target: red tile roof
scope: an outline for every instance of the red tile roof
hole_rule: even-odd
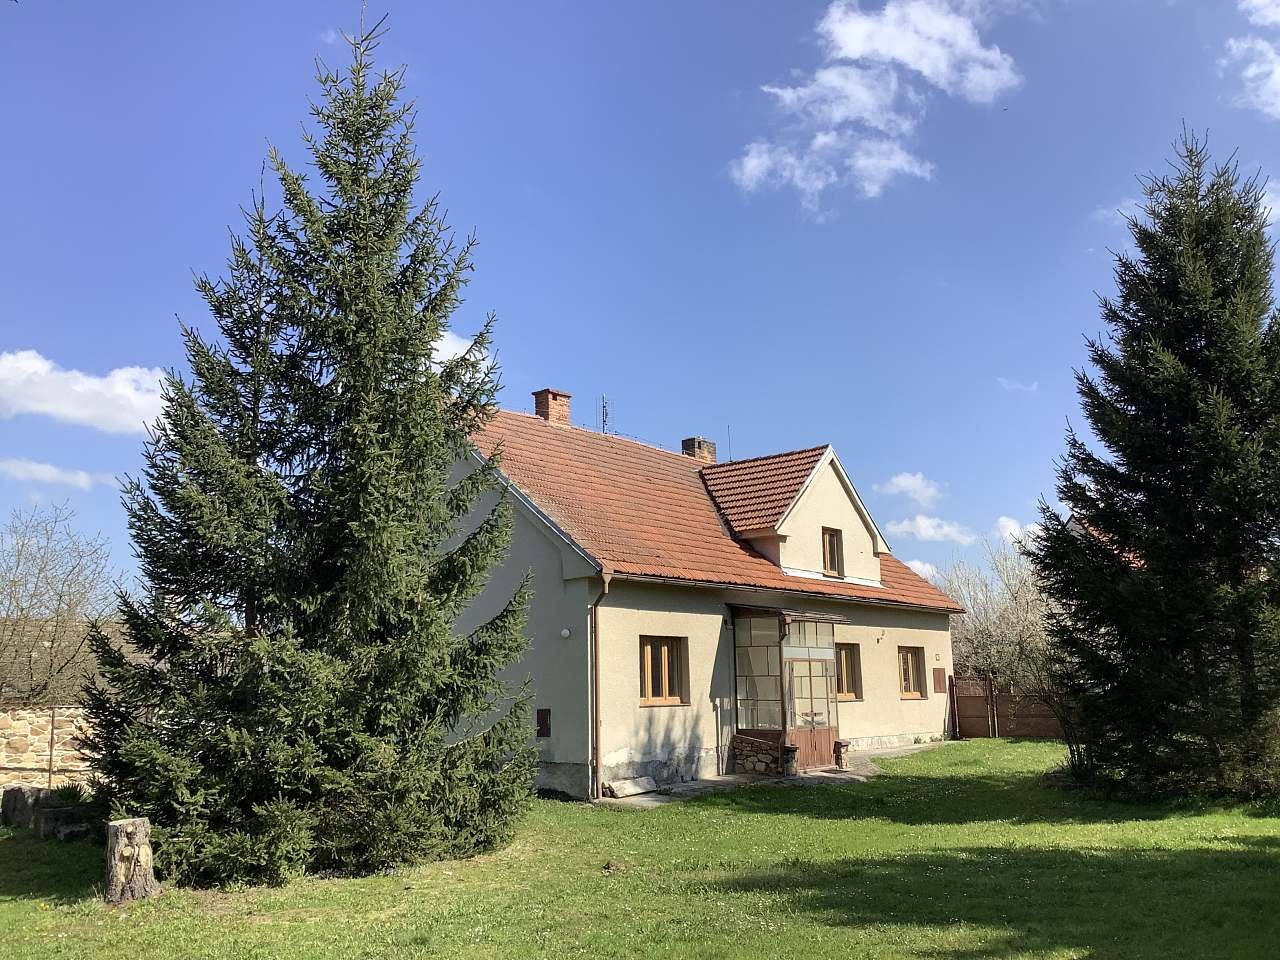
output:
[[[550,423],[534,415],[502,411],[475,436],[478,451],[487,456],[501,443],[502,470],[520,491],[593,558],[619,576],[660,578],[729,586],[742,586],[960,612],[959,605],[889,554],[881,554],[881,587],[791,576],[729,533],[703,481],[702,464],[692,458],[621,437]],[[764,515],[773,507],[755,508],[745,496],[740,499],[742,516]],[[715,468],[733,479],[732,463]]]
[[[827,445],[802,450],[702,467],[702,478],[724,517],[735,533],[773,528],[788,509],[826,451]]]

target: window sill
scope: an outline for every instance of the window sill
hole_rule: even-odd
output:
[[[864,698],[853,694],[837,694],[837,702],[862,702]]]
[[[688,701],[678,700],[641,700],[638,705],[643,708],[680,707],[686,707],[690,705]]]
[[[899,699],[906,700],[922,700],[926,699],[925,695],[918,693],[902,693]]]

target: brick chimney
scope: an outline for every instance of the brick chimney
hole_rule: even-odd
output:
[[[682,440],[682,454],[708,464],[713,464],[717,462],[716,442],[700,437],[691,437]]]
[[[570,425],[570,394],[553,388],[544,388],[533,392],[536,414],[551,423],[566,425]]]

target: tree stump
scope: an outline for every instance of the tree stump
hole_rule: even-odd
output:
[[[111,821],[107,827],[106,881],[104,897],[107,902],[117,904],[148,898],[159,892],[159,885],[154,875],[149,820],[144,817]]]

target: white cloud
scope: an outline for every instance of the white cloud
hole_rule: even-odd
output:
[[[872,138],[858,140],[845,133],[834,131],[819,131],[806,144],[797,148],[760,141],[749,144],[742,156],[730,165],[731,178],[746,192],[752,192],[764,186],[791,186],[799,193],[803,207],[815,213],[820,212],[821,195],[828,187],[852,180],[865,197],[876,198],[897,175],[909,175],[929,179],[932,173],[932,165],[909,154],[895,141]]]
[[[964,545],[970,545],[978,539],[972,531],[960,524],[917,513],[915,517],[889,523],[888,528],[891,533],[913,537],[922,541],[935,542],[954,542]]]
[[[1252,22],[1261,26],[1280,26],[1280,0],[1238,0],[1238,8]]]
[[[1000,516],[996,521],[993,532],[1004,541],[1011,543],[1018,543],[1029,537],[1033,538],[1039,533],[1041,526],[1035,523],[1024,524],[1009,516]]]
[[[321,33],[319,38],[321,42],[327,45],[336,45],[342,38],[341,33],[336,29],[332,27],[328,27]]]
[[[822,192],[840,179],[835,157],[830,156],[830,151],[817,135],[807,148],[795,149],[758,140],[747,146],[742,155],[730,165],[730,176],[744,191],[750,193],[764,187],[792,186],[797,190],[806,209],[818,212]]]
[[[158,417],[162,407],[160,387],[162,372],[159,368],[129,367],[117,368],[101,376],[61,368],[35,351],[0,352],[0,420],[22,414],[40,414],[65,422],[90,426],[111,433],[143,433],[146,425]]]
[[[935,581],[939,578],[939,573],[938,569],[935,565],[925,561],[914,559],[906,561],[905,565],[918,575],[923,578],[930,581]]]
[[[975,103],[991,103],[997,96],[1016,87],[1022,80],[1012,59],[993,45],[983,45],[975,23],[975,14],[945,0],[891,0],[879,11],[863,11],[856,0],[836,0],[828,9],[818,29],[828,42],[830,58],[894,64],[920,75],[930,85]]]
[[[887,495],[906,495],[922,507],[931,507],[942,495],[941,486],[935,482],[926,478],[921,472],[900,472],[889,479],[886,483],[872,485],[876,492]]]
[[[1029,383],[1001,376],[997,376],[996,381],[1001,388],[1007,392],[1024,392],[1033,393],[1038,392],[1039,386],[1038,381],[1033,381]]]
[[[849,165],[863,194],[870,198],[878,197],[894,178],[900,175],[909,175],[928,180],[932,177],[933,165],[910,154],[897,141],[883,140],[864,140],[857,145],[849,159]]]
[[[1269,41],[1257,36],[1228,39],[1226,56],[1222,65],[1238,66],[1243,87],[1240,102],[1259,111],[1273,119],[1280,119],[1280,51]]]
[[[1142,201],[1131,197],[1122,198],[1115,206],[1104,206],[1096,208],[1092,214],[1092,218],[1096,221],[1117,227],[1122,227],[1127,225],[1129,218],[1137,216],[1141,214],[1143,207]]]
[[[436,345],[436,357],[441,360],[450,360],[464,353],[472,345],[472,339],[455,334],[452,330],[446,330]]]
[[[857,122],[884,133],[901,134],[910,132],[915,126],[916,116],[899,109],[899,78],[894,70],[884,66],[865,68],[850,64],[839,64],[818,69],[807,83],[793,87],[763,86],[761,90],[772,95],[785,111],[801,114],[827,129]]]
[[[0,474],[15,480],[45,484],[72,486],[88,492],[96,485],[116,485],[115,479],[109,474],[65,469],[48,464],[24,459],[7,458],[0,460]]]
[[[906,141],[923,117],[926,93],[932,89],[973,103],[988,104],[1022,82],[1013,60],[996,46],[983,43],[977,25],[994,12],[1022,7],[1020,0],[890,0],[879,10],[863,10],[855,0],[833,0],[815,28],[825,49],[825,61],[801,82],[791,85],[765,85],[761,89],[772,97],[788,122],[781,136],[754,140],[729,167],[730,177],[747,194],[765,188],[795,188],[805,209],[820,214],[821,197],[828,188],[850,184],[867,198],[879,197],[898,177],[932,178],[933,164],[913,154]]]

